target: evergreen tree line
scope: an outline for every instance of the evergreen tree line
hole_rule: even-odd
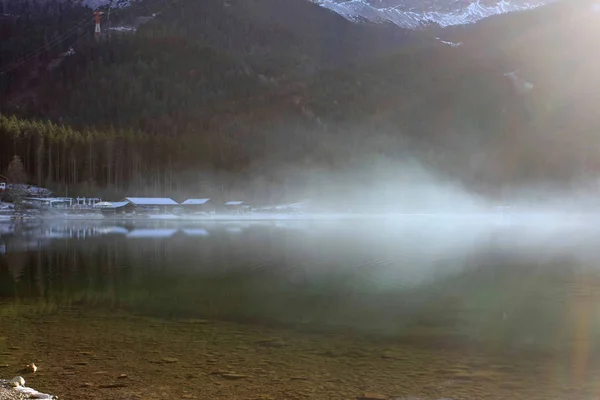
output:
[[[26,120],[0,115],[0,142],[7,144],[0,149],[0,163],[5,169],[13,155],[19,155],[23,160],[28,182],[41,186],[70,186],[75,189],[79,185],[84,184],[90,187],[112,187],[118,190],[126,190],[131,184],[164,187],[163,181],[169,164],[168,155],[173,142],[164,137],[139,132],[110,130],[101,132],[93,129],[75,130],[68,126],[60,125],[47,121]]]
[[[12,159],[17,156],[22,159],[26,182],[19,182],[47,187],[62,195],[99,195],[105,198],[112,198],[126,195],[135,196],[144,195],[161,196],[166,195],[183,199],[189,196],[206,196],[222,200],[233,197],[271,201],[282,194],[274,188],[291,186],[299,181],[290,180],[289,170],[284,171],[274,168],[285,161],[293,162],[292,158],[281,153],[277,155],[265,154],[266,142],[259,137],[250,137],[243,141],[226,132],[201,135],[170,136],[130,130],[84,128],[79,130],[49,121],[26,119],[0,114],[0,142],[6,144],[0,148],[0,164],[4,175],[9,176],[8,170]],[[249,165],[249,153],[257,160],[260,152],[264,157],[263,161]],[[289,132],[300,138],[307,139],[301,132],[290,128]],[[290,145],[288,155],[293,156],[294,147]],[[300,148],[301,154],[294,157],[303,157],[307,154]],[[321,163],[328,160],[314,158]],[[270,146],[281,146],[279,142]],[[316,142],[311,140],[315,149]]]

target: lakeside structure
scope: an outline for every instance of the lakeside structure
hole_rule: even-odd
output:
[[[216,203],[209,198],[204,198],[202,199],[188,199],[181,203],[182,209],[186,212],[196,212],[213,213],[217,211],[217,207]]]
[[[23,196],[22,192],[11,193],[11,189],[4,193],[4,198],[0,197],[0,220],[42,219],[73,219],[80,220],[112,218],[119,219],[157,219],[161,220],[210,219],[229,219],[233,218],[252,219],[278,218],[282,215],[304,215],[309,210],[305,207],[312,201],[304,201],[296,203],[264,206],[252,206],[244,201],[237,199],[222,202],[207,198],[189,198],[184,201],[180,202],[168,197],[136,197],[128,196],[116,201],[109,201],[94,197],[54,197],[49,190],[30,186],[23,186],[34,189]]]
[[[27,208],[57,213],[100,213],[107,216],[127,215],[172,214],[176,215],[187,214],[214,214],[218,213],[231,214],[237,214],[251,212],[251,207],[242,201],[230,201],[220,204],[209,198],[198,198],[188,199],[180,203],[168,197],[126,197],[118,201],[104,201],[98,198],[39,197],[25,197],[21,199]]]

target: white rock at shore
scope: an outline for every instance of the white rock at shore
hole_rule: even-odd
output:
[[[0,379],[0,400],[15,400],[38,399],[56,400],[56,397],[51,395],[42,393],[32,388],[26,387],[24,378],[19,376],[9,380]]]

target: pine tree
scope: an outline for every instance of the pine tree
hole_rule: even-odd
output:
[[[21,159],[18,155],[14,155],[11,161],[8,166],[7,172],[7,176],[12,184],[25,184],[27,181],[27,175],[25,171],[23,163]]]
[[[22,208],[22,197],[26,195],[26,191],[23,185],[27,182],[27,177],[22,160],[18,155],[14,155],[11,161],[8,166],[7,175],[10,181],[13,185],[11,192],[12,198],[15,205],[15,211],[21,212]]]

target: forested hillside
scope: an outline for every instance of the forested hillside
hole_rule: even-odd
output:
[[[1,106],[0,141],[13,144],[0,149],[0,161],[4,168],[14,153],[22,156],[32,182],[77,190],[120,194],[130,191],[159,194],[175,192],[222,197],[240,196],[266,202],[321,193],[376,193],[384,180],[392,182],[407,162],[415,159],[446,177],[457,178],[473,189],[496,196],[517,185],[549,181],[569,184],[596,174],[600,163],[600,152],[596,151],[598,118],[595,110],[597,66],[588,49],[597,48],[599,35],[588,34],[598,26],[583,9],[553,25],[545,17],[534,26],[516,23],[526,17],[535,22],[535,12],[494,18],[486,28],[485,21],[463,31],[451,30],[447,35],[465,42],[453,48],[433,38],[438,32],[409,32],[388,26],[354,25],[335,14],[301,0],[208,1],[200,2],[183,0],[166,4],[159,14],[130,35],[112,35],[111,41],[80,41],[75,55],[66,58],[57,68],[41,73],[33,83],[22,70],[15,71]],[[519,93],[504,74],[515,68],[535,86],[528,93]],[[495,31],[505,25],[505,35],[485,37],[486,30]],[[543,10],[563,15],[564,9]]]

